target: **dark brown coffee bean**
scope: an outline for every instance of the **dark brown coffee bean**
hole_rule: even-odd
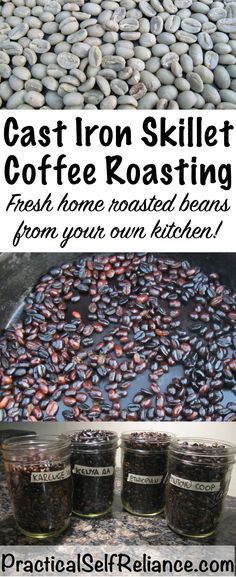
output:
[[[74,397],[66,397],[64,396],[62,400],[65,406],[71,407],[75,405],[76,403],[76,398]]]
[[[50,401],[47,406],[46,410],[46,414],[51,417],[55,416],[58,411],[59,407],[58,408],[58,403],[55,401]]]

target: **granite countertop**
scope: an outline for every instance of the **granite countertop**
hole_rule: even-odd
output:
[[[97,519],[82,519],[73,515],[71,524],[67,531],[56,538],[43,541],[35,541],[19,533],[14,521],[11,508],[8,491],[2,470],[0,469],[0,545],[30,545],[34,544],[63,545],[73,545],[77,544],[84,545],[136,545],[140,546],[175,545],[192,545],[203,544],[203,540],[193,540],[176,535],[168,527],[163,515],[152,518],[139,517],[123,511],[119,494],[115,495],[113,510],[109,516]],[[223,515],[217,533],[204,541],[204,544],[221,545],[235,545],[236,539],[236,497],[226,497]]]

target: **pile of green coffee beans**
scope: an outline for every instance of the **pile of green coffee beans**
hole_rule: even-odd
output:
[[[72,0],[2,0],[0,8],[0,106],[10,109],[22,108],[79,109],[220,109],[236,108],[236,1],[190,0]]]

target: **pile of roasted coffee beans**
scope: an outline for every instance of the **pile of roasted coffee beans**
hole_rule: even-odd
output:
[[[72,510],[72,481],[70,473],[63,475],[64,471],[64,461],[55,463],[55,461],[48,461],[43,463],[35,462],[24,463],[14,462],[8,463],[6,472],[15,518],[20,529],[27,534],[40,535],[57,533],[61,531],[69,522]],[[32,476],[37,477],[37,482],[32,482]],[[48,479],[45,481],[45,475]]]
[[[234,460],[233,449],[230,456],[229,448],[219,441],[211,444],[195,439],[191,442],[179,440],[179,445],[176,455],[174,446],[169,452],[169,473],[166,492],[166,515],[168,524],[173,530],[185,535],[194,536],[205,536],[214,532],[218,524],[222,509],[224,499],[227,494],[230,480],[230,469]]]
[[[115,475],[115,458],[117,442],[117,435],[110,431],[89,429],[73,434],[71,438],[72,452],[71,462],[72,464],[73,489],[73,511],[82,516],[86,516],[90,517],[103,515],[110,511],[112,506]]]
[[[232,397],[236,392],[236,295],[221,282],[217,273],[206,274],[197,266],[193,266],[186,260],[176,260],[152,254],[121,253],[84,258],[52,268],[42,276],[25,300],[22,318],[3,333],[0,339],[0,421],[27,420],[31,421],[50,420],[109,421],[113,420],[134,421],[143,420],[236,421],[236,402],[224,400],[223,390],[230,389]],[[167,383],[163,390],[163,375]]]
[[[157,432],[138,432],[123,435],[123,474],[122,497],[122,502],[125,509],[130,512],[138,515],[151,516],[159,513],[163,510],[165,502],[165,489],[167,473],[167,466],[168,448],[173,435]]]

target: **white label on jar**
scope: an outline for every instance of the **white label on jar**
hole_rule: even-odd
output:
[[[72,472],[75,474],[82,475],[82,476],[99,477],[110,476],[114,474],[114,468],[113,466],[101,467],[88,467],[84,465],[75,464]]]
[[[130,482],[140,484],[152,485],[156,484],[160,484],[163,478],[163,476],[143,476],[130,473],[128,475],[127,481]]]
[[[57,470],[34,472],[31,473],[31,483],[43,483],[60,481],[64,480],[69,477],[70,477],[71,473],[71,468],[72,467],[68,466],[62,469],[58,470]]]
[[[220,490],[221,486],[220,482],[208,482],[194,481],[178,477],[172,474],[171,473],[170,479],[170,483],[178,487],[178,488],[195,491],[208,493],[217,492]]]

